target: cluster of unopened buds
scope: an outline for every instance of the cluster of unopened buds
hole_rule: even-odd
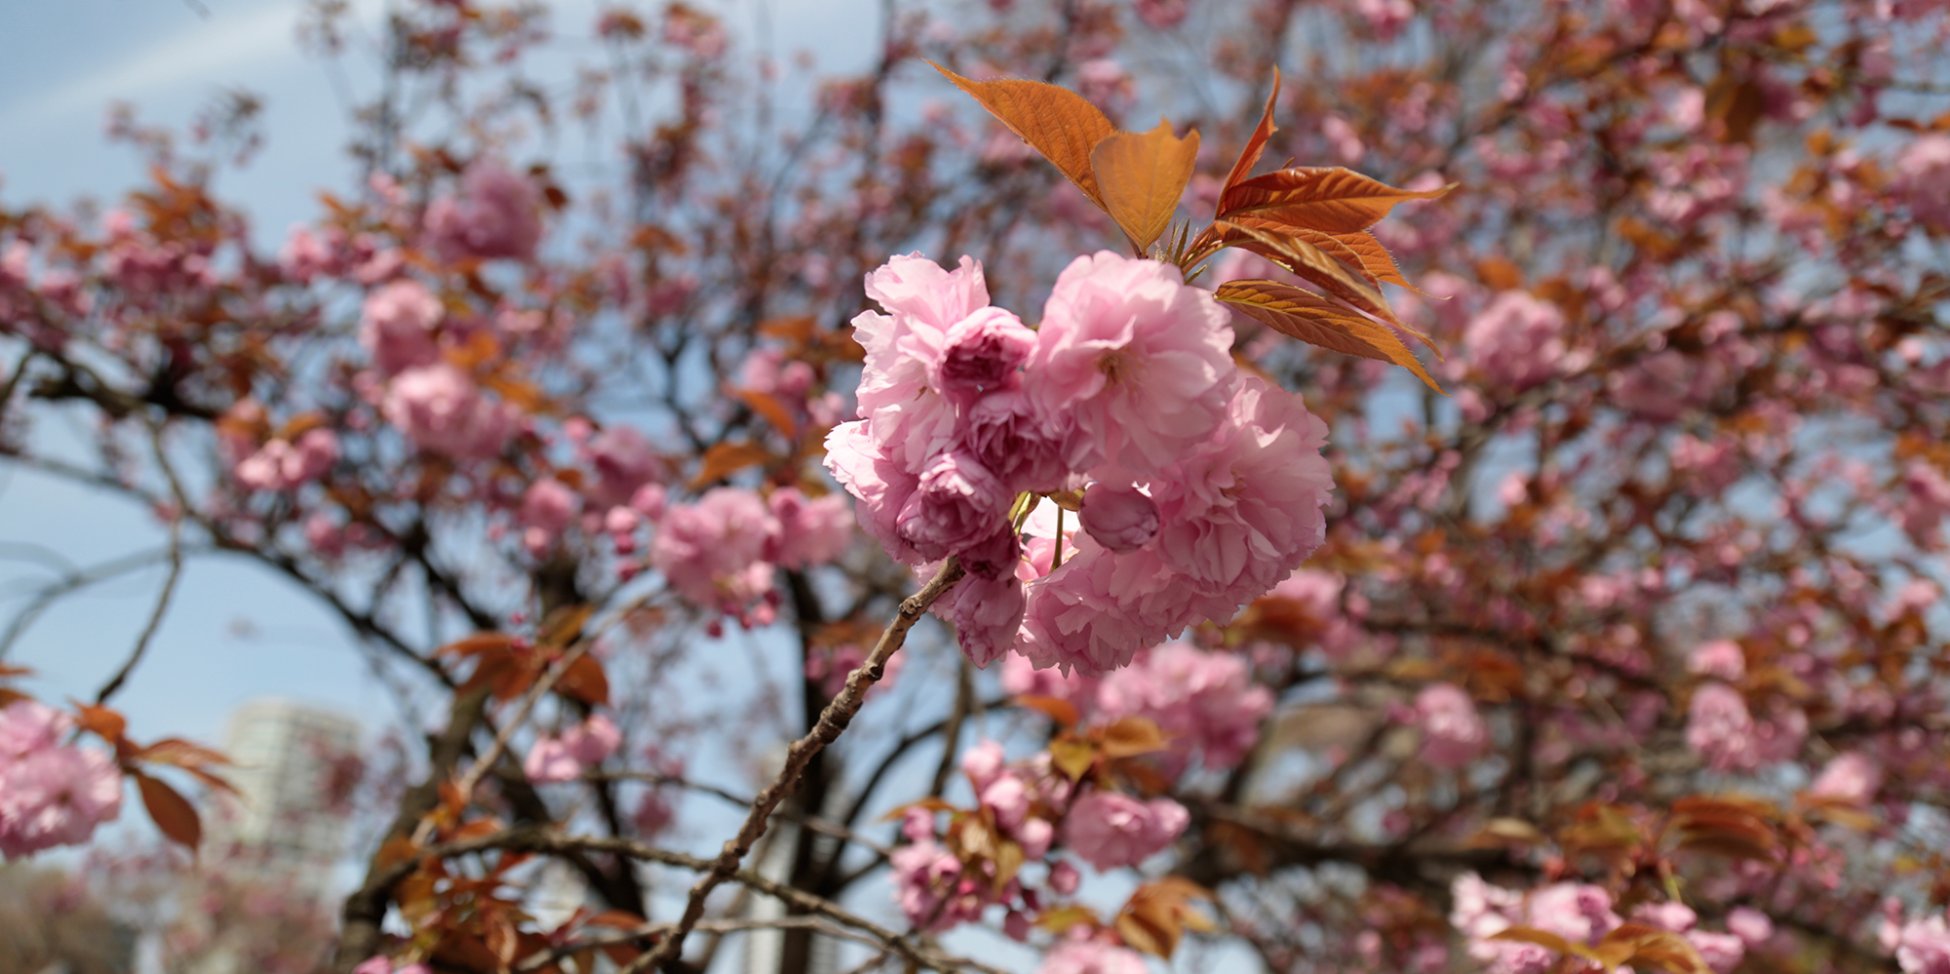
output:
[[[1186,285],[1176,265],[1102,252],[1076,259],[1060,274],[1036,328],[990,302],[981,267],[967,256],[951,271],[917,255],[894,258],[867,277],[867,293],[883,308],[854,318],[855,336],[866,352],[857,420],[837,426],[827,439],[827,467],[855,498],[864,527],[897,559],[919,567],[955,557],[969,576],[936,605],[955,624],[963,652],[985,666],[1013,648],[1040,668],[1105,673],[1200,620],[1225,620],[1289,575],[1321,542],[1331,477],[1321,452],[1327,429],[1297,397],[1235,367],[1229,313],[1206,291]]]

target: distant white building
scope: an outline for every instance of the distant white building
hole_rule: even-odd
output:
[[[332,793],[336,776],[358,752],[361,728],[353,719],[335,712],[281,698],[252,701],[234,712],[228,724],[224,751],[233,763],[226,776],[239,792],[235,810],[216,830],[219,838],[237,844],[245,853],[314,895],[326,895],[346,840],[346,815],[334,806]]]

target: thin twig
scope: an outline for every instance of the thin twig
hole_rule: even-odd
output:
[[[144,657],[159,629],[173,600],[184,566],[181,544],[181,516],[171,519],[167,552],[167,571],[161,591],[143,628],[139,634],[131,652],[111,678],[99,689],[95,699],[96,706],[103,705],[121,689]]]
[[[539,853],[557,855],[572,851],[602,853],[716,875],[719,862],[616,837],[565,834],[542,829],[520,829],[432,847],[425,854],[442,859],[492,850]],[[948,955],[885,926],[858,915],[831,900],[734,866],[725,879],[795,907],[801,914],[824,917],[872,938],[909,962],[931,970],[972,971],[982,974],[1007,974],[999,969],[968,958]],[[403,880],[421,865],[422,859],[417,858],[391,866],[378,880],[389,885]],[[677,925],[665,924],[674,936]],[[701,920],[689,926],[698,930]],[[668,935],[659,943],[669,943]]]
[[[513,736],[527,721],[534,708],[580,658],[587,653],[594,641],[585,639],[578,641],[542,675],[520,702],[512,716],[497,732],[488,746],[458,780],[457,789],[463,803],[470,801],[478,785],[506,749]],[[424,844],[431,836],[436,824],[434,816],[427,816],[416,827],[413,837],[414,845]]]
[[[808,930],[823,936],[849,941],[878,949],[883,958],[888,952],[882,941],[870,935],[810,916],[786,915],[772,918],[742,917],[700,921],[696,929],[700,932],[718,935],[765,930]],[[634,942],[664,935],[674,926],[669,922],[613,931],[600,936],[585,937],[553,948],[538,951],[515,964],[513,971],[526,972],[540,970],[580,950]]]
[[[38,617],[53,607],[57,600],[75,591],[148,567],[157,562],[167,560],[170,549],[166,548],[140,552],[82,569],[50,583],[30,594],[35,601],[25,606],[12,618],[0,636],[0,659],[6,659],[15,645]]]
[[[962,578],[963,570],[957,559],[950,559],[921,590],[901,603],[898,612],[879,639],[867,660],[850,674],[841,693],[822,712],[813,730],[790,746],[783,771],[759,795],[735,838],[727,842],[708,870],[691,888],[685,910],[676,927],[650,952],[624,968],[622,974],[638,974],[655,969],[679,956],[686,936],[702,918],[707,895],[737,871],[740,864],[767,829],[772,812],[795,786],[809,762],[842,734],[863,703],[867,689],[884,675],[886,663],[902,646],[908,632],[935,601]]]
[[[182,522],[191,515],[188,495],[167,458],[162,425],[152,423],[150,428],[153,451],[157,462],[176,500],[177,508],[173,517],[169,518],[169,538],[167,550],[167,572],[158,598],[129,656],[97,693],[95,703],[102,706],[121,689],[147,653],[172,603],[184,566],[182,547]]]
[[[609,781],[633,781],[656,785],[666,785],[703,794],[740,807],[750,807],[755,799],[730,790],[702,783],[677,775],[646,771],[642,772],[593,772],[583,775],[584,780],[596,782]],[[811,831],[845,841],[859,844],[883,858],[892,853],[890,848],[848,827],[820,817],[788,809],[774,814],[784,816]]]

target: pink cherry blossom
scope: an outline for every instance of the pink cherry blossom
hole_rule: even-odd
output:
[[[121,807],[122,777],[113,757],[104,751],[63,742],[72,724],[64,715],[35,701],[20,700],[0,711],[0,856],[16,858],[63,845],[77,845],[87,841],[98,826],[117,817]]]
[[[1414,703],[1413,721],[1422,734],[1421,758],[1432,767],[1453,770],[1465,767],[1482,756],[1490,745],[1488,727],[1478,712],[1473,699],[1462,689],[1452,684],[1442,683],[1427,686],[1417,693]]]
[[[1727,929],[1741,939],[1745,945],[1751,948],[1765,943],[1772,938],[1774,932],[1773,921],[1764,913],[1750,907],[1737,907],[1728,913],[1726,924]]]
[[[627,425],[613,425],[605,428],[588,440],[583,449],[597,480],[588,490],[589,497],[599,506],[615,506],[629,503],[638,491],[653,483],[659,477],[661,462],[649,440],[639,430]]]
[[[1070,810],[1064,822],[1063,841],[1078,856],[1100,870],[1137,865],[1170,845],[1189,823],[1189,815],[1183,807],[1167,797],[1143,801],[1121,793],[1095,790],[1081,798]]]
[[[1950,926],[1941,914],[1903,924],[1898,932],[1895,952],[1898,965],[1903,974],[1950,974]]]
[[[1687,744],[1714,770],[1750,770],[1758,761],[1755,723],[1745,701],[1738,692],[1722,683],[1710,682],[1701,686],[1695,693],[1690,706],[1688,723],[1685,734]]]
[[[1135,6],[1137,14],[1144,23],[1157,30],[1168,30],[1179,25],[1188,14],[1189,0],[1136,0]]]
[[[1698,952],[1709,968],[1717,974],[1731,974],[1740,965],[1746,954],[1746,944],[1735,934],[1700,930],[1693,930],[1685,934],[1686,941]]]
[[[988,883],[963,881],[961,862],[930,838],[897,848],[888,856],[894,875],[897,901],[909,923],[928,930],[944,930],[959,924],[977,920],[986,901],[983,895]]]
[[[996,307],[981,307],[947,329],[943,339],[942,354],[932,364],[931,385],[951,402],[964,406],[987,394],[1017,387],[1021,381],[1020,369],[1036,343],[1036,333],[1023,324],[1015,314]]]
[[[532,484],[523,496],[518,519],[523,529],[522,542],[531,555],[539,555],[552,545],[574,520],[579,502],[575,494],[559,480],[547,479]]]
[[[766,503],[750,490],[721,486],[707,492],[694,503],[670,507],[665,513],[650,552],[651,563],[678,593],[695,605],[737,613],[771,589],[774,568],[763,556],[779,529]]]
[[[1037,974],[1147,974],[1149,969],[1143,955],[1129,949],[1095,940],[1071,940],[1060,943],[1050,950],[1037,970]]]
[[[375,366],[384,374],[393,375],[415,367],[429,365],[439,360],[434,333],[444,314],[438,298],[417,281],[401,280],[380,287],[369,294],[364,304],[359,335],[360,343],[372,357]]]
[[[1565,318],[1559,307],[1521,291],[1506,291],[1497,295],[1486,308],[1470,320],[1462,338],[1470,361],[1493,383],[1518,392],[1552,375],[1566,349],[1564,340]]]
[[[1493,974],[1541,974],[1554,968],[1560,959],[1547,948],[1536,944],[1494,939],[1496,935],[1515,926],[1529,926],[1587,947],[1623,922],[1612,910],[1611,898],[1599,887],[1573,883],[1547,885],[1529,896],[1489,884],[1473,873],[1464,873],[1452,882],[1451,924],[1468,940],[1468,954]]]
[[[900,533],[897,525],[898,519],[917,489],[920,478],[883,453],[873,435],[869,421],[852,421],[835,426],[825,440],[825,466],[838,482],[857,499],[856,509],[862,527],[896,559],[913,564],[920,564],[926,561]]]
[[[1002,744],[992,739],[984,739],[963,752],[959,760],[959,767],[975,789],[979,791],[995,780],[1002,772],[1006,762],[1006,755]]]
[[[1190,593],[1152,546],[1119,555],[1083,535],[1074,551],[1056,570],[1030,584],[1019,651],[1040,667],[1058,667],[1066,671],[1098,675],[1128,664],[1140,649],[1162,642],[1196,616],[1190,604]],[[1035,564],[1035,546],[1029,546],[1030,563]]]
[[[450,364],[414,367],[393,378],[382,407],[386,419],[422,449],[458,459],[477,459],[493,456],[503,449],[516,420],[509,406],[489,398],[468,375]]]
[[[924,560],[931,561],[949,557],[1002,530],[1012,496],[998,479],[968,452],[952,451],[939,454],[921,471],[916,490],[903,506],[895,522],[896,533]]]
[[[1950,231],[1950,201],[1946,201],[1942,188],[1950,177],[1950,135],[1934,132],[1919,137],[1909,143],[1896,159],[1897,185],[1899,194],[1919,223],[1940,231]]]
[[[1198,450],[1182,457],[1171,478],[1153,486],[1164,520],[1156,544],[1162,556],[1204,596],[1203,615],[1216,620],[1229,619],[1241,605],[1286,579],[1321,542],[1325,532],[1324,508],[1332,490],[1331,472],[1320,452],[1326,441],[1326,425],[1307,411],[1300,397],[1252,378],[1241,379],[1229,410],[1230,422]]]
[[[234,474],[241,485],[252,490],[287,491],[317,479],[327,472],[339,456],[339,441],[332,431],[321,428],[309,430],[299,436],[295,443],[280,439],[269,440],[253,454],[239,462],[234,469]]]
[[[1069,413],[1100,449],[1106,462],[1140,475],[1173,469],[1184,453],[1207,439],[1223,418],[1235,372],[1229,355],[1232,339],[1230,316],[1207,291],[1185,286],[1177,267],[1103,252],[1075,259],[1060,275],[1049,298],[1028,365],[1030,393],[1045,414]]]
[[[1095,463],[1088,438],[1081,434],[1068,414],[1047,415],[1039,410],[1027,391],[1013,389],[986,395],[970,406],[961,419],[959,430],[960,443],[998,477],[1008,490],[1043,492],[1061,489],[1074,472],[1082,470]]]
[[[958,642],[965,656],[977,667],[985,667],[999,659],[1016,644],[1026,605],[1023,583],[1012,574],[989,578],[973,574],[960,583],[949,597],[948,619],[955,626]]]
[[[421,963],[413,963],[395,966],[392,960],[382,955],[372,957],[353,968],[353,974],[431,974],[431,969]]]
[[[615,753],[621,742],[620,731],[606,715],[595,714],[582,723],[570,728],[559,735],[545,735],[539,738],[531,748],[523,764],[524,773],[533,781],[540,783],[566,782],[574,780]]]
[[[1079,523],[1095,540],[1109,550],[1117,552],[1129,551],[1147,543],[1158,534],[1159,514],[1157,506],[1144,492],[1133,486],[1120,487],[1101,481],[1090,486],[1086,491],[1079,514]]]
[[[867,276],[866,293],[883,307],[886,313],[867,311],[853,318],[854,336],[866,351],[865,369],[857,393],[861,418],[874,420],[874,435],[887,455],[914,470],[953,438],[955,419],[953,407],[930,385],[931,377],[938,374],[948,330],[989,302],[981,265],[966,256],[952,272],[917,254],[893,258]]]
[[[846,550],[851,541],[855,524],[850,504],[844,494],[810,498],[793,486],[775,490],[768,498],[768,505],[778,525],[778,530],[764,555],[765,559],[782,567],[796,569],[831,562]]]
[[[0,709],[0,757],[11,761],[23,758],[35,752],[57,747],[72,728],[72,721],[63,713],[33,700],[18,700]]]
[[[531,260],[542,235],[541,193],[533,181],[492,158],[480,158],[471,163],[463,174],[459,194],[438,199],[428,206],[425,222],[434,246],[449,260],[465,258]]]
[[[1207,768],[1230,768],[1244,758],[1259,737],[1259,724],[1273,709],[1273,692],[1254,683],[1245,659],[1235,654],[1203,650],[1184,642],[1170,642],[1138,655],[1132,665],[1106,675],[1096,687],[1094,721],[1112,721],[1124,716],[1142,715],[1154,721],[1168,737],[1167,770],[1182,768],[1196,753]]]
[[[1739,644],[1731,640],[1716,640],[1699,645],[1693,650],[1688,661],[1688,669],[1692,674],[1710,677],[1730,683],[1738,683],[1745,676],[1745,657]]]
[[[1811,795],[1833,801],[1861,806],[1870,803],[1882,786],[1884,770],[1876,759],[1860,751],[1850,751],[1837,756],[1826,764],[1807,790]]]

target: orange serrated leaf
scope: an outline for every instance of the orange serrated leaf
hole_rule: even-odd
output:
[[[1378,287],[1327,251],[1305,238],[1307,231],[1277,232],[1262,220],[1249,223],[1222,222],[1216,225],[1226,246],[1237,246],[1270,259],[1351,307],[1389,323],[1421,341],[1440,354],[1426,334],[1402,324],[1389,308]]]
[[[1143,716],[1131,715],[1122,718],[1111,724],[1100,729],[1098,733],[1102,752],[1106,757],[1117,758],[1132,757],[1156,752],[1165,749],[1169,740],[1155,722]]]
[[[1097,749],[1091,743],[1068,737],[1060,737],[1050,744],[1049,748],[1054,766],[1072,781],[1080,780],[1096,761]]]
[[[762,463],[770,459],[770,453],[763,448],[750,443],[734,442],[720,442],[707,449],[700,463],[699,469],[691,484],[693,489],[700,489],[747,467]]]
[[[1368,229],[1387,215],[1396,204],[1407,200],[1440,198],[1452,189],[1455,183],[1433,190],[1416,191],[1398,188],[1342,167],[1291,167],[1246,180],[1222,193],[1218,214],[1221,220],[1246,214],[1333,234],[1352,233]]]
[[[133,774],[146,811],[162,833],[171,840],[195,853],[200,843],[201,833],[200,817],[192,805],[171,786],[153,777],[138,772]]]
[[[893,821],[898,820],[905,816],[908,811],[918,808],[925,809],[933,813],[957,811],[956,807],[942,798],[927,797],[898,805],[883,816],[880,821]]]
[[[1126,946],[1168,960],[1174,952],[1183,931],[1167,917],[1167,923],[1160,924],[1155,915],[1124,912],[1115,917],[1114,927]]]
[[[312,410],[300,413],[290,418],[273,434],[273,438],[293,442],[308,431],[326,426],[330,420],[320,411]]]
[[[1161,120],[1157,127],[1145,133],[1115,132],[1097,143],[1090,152],[1090,162],[1103,207],[1123,231],[1139,254],[1146,252],[1168,226],[1194,170],[1199,142],[1198,132],[1190,130],[1184,138],[1174,136],[1168,122]]]
[[[777,430],[789,437],[796,436],[798,424],[791,410],[782,399],[772,394],[749,389],[733,390],[732,396],[763,418]]]
[[[992,881],[992,889],[998,895],[1017,877],[1025,861],[1025,853],[1022,845],[1010,840],[1003,840],[997,846],[993,854],[994,874]]]
[[[505,652],[513,648],[517,641],[515,637],[502,633],[477,633],[444,645],[435,650],[434,656],[452,656],[465,658],[469,656],[488,655]]]
[[[1054,697],[1030,695],[1015,697],[1015,703],[1023,708],[1042,713],[1064,728],[1075,725],[1080,716],[1078,708],[1069,701]]]
[[[504,400],[528,413],[541,412],[546,403],[546,398],[539,386],[531,382],[516,377],[496,374],[487,377],[481,382],[484,387],[494,392]]]
[[[1673,974],[1711,974],[1712,969],[1692,944],[1679,934],[1637,923],[1628,922],[1610,932],[1600,940],[1595,949],[1610,969],[1629,964],[1650,965]]]
[[[626,911],[612,909],[588,916],[581,922],[585,926],[604,927],[623,930],[634,930],[644,926],[647,922],[644,918]]]
[[[135,755],[140,759],[183,767],[198,767],[210,765],[230,765],[230,761],[224,754],[209,747],[179,738],[164,738],[138,750]]]
[[[1383,244],[1369,231],[1332,235],[1333,239],[1355,255],[1366,277],[1376,283],[1391,283],[1421,293],[1401,273],[1398,266]]]
[[[539,628],[536,639],[536,645],[553,649],[565,648],[580,637],[588,621],[594,613],[595,606],[586,602],[572,605],[558,606],[545,617]]]
[[[1206,918],[1192,911],[1187,901],[1189,894],[1183,889],[1158,883],[1147,883],[1133,892],[1116,919],[1116,929],[1129,946],[1169,959],[1175,951],[1186,927],[1209,929],[1212,925]]]
[[[1087,907],[1077,904],[1069,904],[1045,910],[1039,914],[1033,925],[1038,928],[1060,935],[1078,926],[1088,925],[1093,926],[1099,923],[1095,913]]]
[[[1063,172],[1092,202],[1102,202],[1091,164],[1091,153],[1097,144],[1118,131],[1110,120],[1096,107],[1077,94],[1052,84],[1018,79],[999,79],[985,82],[968,79],[940,65],[929,63],[964,92],[975,98],[986,110]]]
[[[1602,963],[1603,957],[1591,948],[1581,944],[1576,944],[1561,936],[1538,929],[1524,926],[1511,926],[1487,939],[1534,944],[1567,956],[1574,956]]]
[[[1293,338],[1337,352],[1393,363],[1409,370],[1433,390],[1443,392],[1399,336],[1385,324],[1379,323],[1303,290],[1272,281],[1248,280],[1222,283],[1214,295],[1255,320]]]
[[[118,712],[108,707],[73,701],[77,716],[77,723],[82,730],[95,734],[107,742],[118,745],[123,741],[126,730],[126,718]]]
[[[1249,177],[1252,169],[1256,166],[1270,138],[1277,130],[1272,118],[1281,87],[1281,76],[1276,66],[1273,75],[1273,84],[1260,119],[1227,177],[1223,190],[1228,191]]]
[[[564,695],[594,706],[607,706],[610,700],[610,688],[603,665],[591,655],[581,656],[565,670],[556,685],[557,690]]]

